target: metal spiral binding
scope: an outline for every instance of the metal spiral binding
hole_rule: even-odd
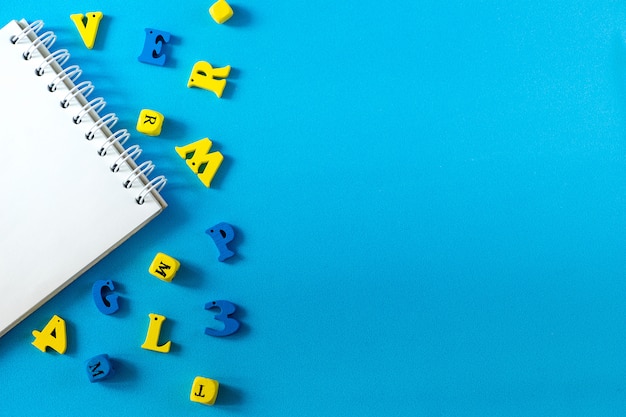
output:
[[[56,91],[58,85],[66,79],[70,80],[73,83],[79,78],[82,73],[82,71],[78,65],[72,65],[68,67],[63,69],[53,80],[48,86],[48,91],[52,92]]]
[[[67,108],[69,105],[71,100],[79,94],[86,98],[93,92],[94,88],[93,84],[89,81],[83,81],[78,84],[74,86],[60,102],[62,108]]]
[[[145,161],[134,169],[128,177],[123,183],[124,188],[131,188],[134,181],[138,179],[142,174],[147,178],[156,166],[150,161]]]
[[[56,61],[61,66],[65,64],[70,56],[68,49],[60,49],[51,54],[45,58],[41,65],[38,66],[35,72],[38,76],[42,76],[46,67],[50,65],[52,61]]]
[[[115,113],[109,113],[104,116],[99,118],[99,120],[94,123],[90,129],[85,135],[86,139],[91,140],[95,137],[95,132],[98,130],[102,130],[103,127],[106,126],[111,130],[112,128],[119,120]]]
[[[28,26],[21,31],[19,35],[15,35],[10,38],[11,43],[15,44],[17,43],[23,38],[27,36],[31,33],[37,33],[43,26],[43,21],[41,20],[36,20],[28,25]]]
[[[97,153],[101,156],[105,156],[108,149],[116,143],[120,145],[124,145],[124,144],[128,139],[130,137],[130,133],[125,129],[120,129],[114,133],[109,136]]]
[[[83,106],[80,111],[77,115],[73,117],[74,124],[80,124],[83,118],[88,112],[94,110],[97,114],[101,110],[106,106],[106,102],[101,96],[92,100]]]
[[[142,153],[142,149],[137,144],[124,149],[125,142],[129,139],[130,135],[127,129],[119,129],[112,134],[112,129],[119,120],[115,113],[109,113],[101,117],[98,113],[106,107],[106,101],[101,97],[88,101],[87,97],[94,91],[94,86],[89,80],[76,83],[82,74],[82,70],[78,65],[64,66],[70,58],[69,51],[65,48],[50,53],[49,48],[56,42],[56,35],[51,31],[39,34],[44,25],[43,21],[36,20],[26,26],[16,35],[12,36],[9,40],[12,44],[17,45],[25,38],[30,44],[22,55],[25,60],[31,60],[36,50],[42,54],[42,61],[35,70],[36,76],[43,76],[49,67],[56,75],[47,87],[50,92],[56,92],[59,85],[65,84],[69,90],[60,102],[61,107],[68,108],[73,99],[81,105],[80,111],[73,117],[74,124],[80,124],[87,113],[94,121],[85,135],[86,139],[93,140],[99,129],[107,138],[97,152],[100,156],[104,157],[112,146],[120,154],[110,168],[112,172],[118,172],[123,165],[127,165],[131,170],[126,179],[121,185],[129,190],[137,180],[141,179],[143,186],[135,198],[137,204],[144,204],[146,197],[152,192],[159,193],[168,180],[162,174],[152,179],[148,178],[156,166],[150,161],[146,161],[138,165],[134,162]]]
[[[33,56],[33,52],[39,47],[43,45],[48,50],[56,40],[56,36],[53,32],[49,31],[38,37],[31,45],[23,54],[23,58],[26,60],[30,60]]]
[[[136,199],[136,202],[141,205],[144,204],[146,195],[153,190],[159,192],[163,188],[167,181],[166,177],[162,175],[154,178],[147,184],[144,187],[140,192]]]
[[[122,152],[115,162],[110,166],[111,172],[118,172],[121,165],[130,159],[134,160],[142,153],[142,149],[137,145],[133,145]]]

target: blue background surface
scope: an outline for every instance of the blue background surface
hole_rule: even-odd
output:
[[[86,415],[345,416],[625,415],[626,409],[626,215],[626,3],[615,1],[500,2],[496,1],[308,2],[231,1],[236,14],[226,25],[216,25],[206,11],[212,2],[67,1],[54,3],[26,0],[0,4],[0,21],[42,19],[59,37],[56,48],[69,47],[73,58],[126,127],[133,130],[141,108],[158,109],[166,118],[163,134],[154,138],[135,133],[131,138],[170,180],[162,193],[170,205],[163,214],[0,340],[0,402],[4,415]],[[207,190],[172,149],[208,136],[227,158]],[[233,67],[223,98],[185,86],[194,62],[202,60]],[[242,330],[227,339],[203,335],[213,318],[202,306],[215,298],[236,302]],[[68,321],[68,353],[42,353],[30,345],[32,329],[41,329],[54,313]],[[165,68],[138,63],[146,26],[172,33]],[[97,279],[112,279],[118,284],[122,309],[113,317],[99,314],[91,298],[91,286]],[[204,230],[223,220],[237,227],[236,259],[217,263],[217,250]],[[93,51],[85,48],[68,15],[98,10],[105,14]],[[167,355],[141,349],[151,312],[167,316],[161,337],[174,343]],[[83,362],[97,354],[108,353],[116,363],[117,375],[108,382],[89,384]],[[192,380],[199,374],[221,382],[217,404],[210,408],[189,401]],[[183,267],[170,285],[147,274],[148,265],[159,250],[180,259]]]

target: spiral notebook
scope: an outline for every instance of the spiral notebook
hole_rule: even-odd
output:
[[[53,32],[44,31],[42,21],[29,23],[23,20],[10,22],[0,30],[0,87],[4,105],[0,112],[0,147],[3,157],[0,163],[0,296],[0,336],[56,294],[160,213],[167,205],[159,193],[166,181],[164,176],[151,176],[154,166],[151,161],[137,162],[142,149],[136,145],[124,147],[130,133],[124,129],[114,129],[118,119],[115,114],[105,112],[106,101],[101,97],[92,98],[94,87],[90,82],[81,80],[82,71],[78,65],[66,65],[70,53],[64,49],[50,51],[56,37]]]

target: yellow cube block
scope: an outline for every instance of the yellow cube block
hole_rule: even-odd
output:
[[[218,24],[222,24],[232,17],[234,13],[230,5],[224,0],[218,0],[209,8],[209,12],[211,16]]]
[[[180,262],[174,258],[168,255],[159,252],[155,257],[152,262],[149,268],[149,272],[154,276],[162,280],[167,282],[171,282],[180,267]]]
[[[142,109],[139,116],[137,123],[136,129],[140,132],[150,136],[157,136],[161,134],[162,127],[164,120],[164,116],[160,113],[156,111],[148,109]]]
[[[194,379],[190,396],[190,400],[196,402],[208,405],[213,405],[215,402],[218,394],[219,382],[215,380],[199,376]]]

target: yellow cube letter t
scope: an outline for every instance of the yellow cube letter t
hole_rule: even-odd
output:
[[[202,403],[208,405],[213,405],[215,402],[217,397],[219,385],[218,381],[211,379],[199,376],[194,379],[190,396],[190,400],[196,402]]]

